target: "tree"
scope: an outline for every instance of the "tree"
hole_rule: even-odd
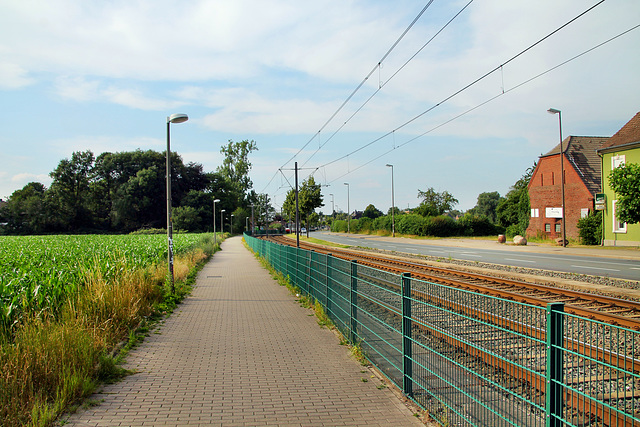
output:
[[[299,218],[301,223],[307,223],[307,234],[309,231],[309,224],[310,216],[316,208],[323,206],[323,197],[321,193],[321,185],[315,183],[315,178],[312,176],[303,182],[302,185],[299,189],[298,194],[298,206]],[[295,189],[291,189],[287,194],[283,207],[283,211],[291,218],[295,218],[296,211],[295,196]]]
[[[609,176],[610,186],[617,195],[617,206],[616,210],[617,220],[632,224],[640,222],[640,165],[631,163],[621,165],[610,172]]]
[[[41,233],[47,230],[49,219],[47,212],[46,188],[43,184],[36,182],[30,182],[21,189],[14,191],[7,202],[3,207],[1,213],[2,221],[6,222],[8,231],[12,233],[25,234],[36,234]]]
[[[372,218],[370,219],[375,219],[383,215],[383,213],[379,210],[372,204],[369,204],[365,209],[363,213],[363,217]]]
[[[452,210],[454,206],[458,204],[458,200],[452,196],[449,192],[445,191],[439,193],[431,187],[425,191],[418,190],[418,198],[422,200],[415,212],[423,216],[438,216],[443,214],[448,211]]]
[[[71,159],[63,159],[49,176],[53,179],[51,187],[54,202],[57,206],[57,212],[61,221],[65,228],[70,229],[89,227],[93,225],[91,212],[89,208],[91,198],[90,189],[90,183],[93,177],[93,170],[95,158],[92,152],[88,150],[83,152],[73,152]]]
[[[485,216],[490,222],[495,224],[497,221],[497,215],[496,211],[499,203],[502,198],[498,192],[494,191],[495,192],[485,192],[480,194],[477,199],[477,203],[475,207],[470,210],[471,215]]]
[[[532,167],[528,168],[523,176],[513,185],[508,193],[499,203],[496,209],[496,213],[498,224],[506,228],[506,234],[510,237],[517,235],[524,235],[529,224],[530,214],[530,204],[528,190],[528,185],[536,166],[535,162]]]
[[[252,139],[251,141],[245,140],[238,142],[229,140],[227,146],[222,146],[220,151],[225,157],[222,165],[217,168],[217,172],[232,184],[232,186],[236,189],[238,197],[237,204],[244,202],[248,193],[252,189],[253,184],[249,176],[252,165],[248,158],[249,154],[254,151],[258,150],[256,143]]]

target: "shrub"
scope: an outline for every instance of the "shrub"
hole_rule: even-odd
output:
[[[458,223],[454,219],[450,217],[445,215],[439,216],[426,218],[424,229],[424,235],[439,237],[445,237],[458,235],[460,229]]]
[[[416,235],[424,235],[424,229],[425,219],[423,216],[416,214],[409,214],[398,217],[396,224],[396,229],[399,233],[403,234]]]
[[[486,216],[482,215],[473,215],[466,213],[458,222],[459,226],[461,230],[461,234],[469,236],[488,236],[498,234],[496,231],[496,227],[492,224]]]
[[[586,217],[579,220],[577,224],[579,231],[579,236],[583,244],[588,245],[599,245],[601,241],[602,231],[602,211],[596,211],[591,213]]]

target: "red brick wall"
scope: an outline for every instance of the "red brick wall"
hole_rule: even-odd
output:
[[[561,170],[560,155],[541,158],[529,184],[529,192],[531,209],[538,209],[539,217],[531,217],[526,236],[546,235],[551,240],[562,236],[562,231],[556,233],[556,224],[561,224],[561,218],[545,218],[546,207],[562,207],[562,197],[560,177]],[[579,233],[577,223],[581,216],[581,209],[586,208],[593,210],[593,195],[589,193],[580,176],[565,157],[564,161],[565,179],[565,210],[566,238],[578,239]],[[545,232],[545,224],[550,224],[551,228],[550,232]]]

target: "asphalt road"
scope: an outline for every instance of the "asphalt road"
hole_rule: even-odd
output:
[[[504,265],[599,276],[632,280],[640,280],[640,252],[633,259],[623,258],[617,258],[614,250],[605,256],[598,255],[598,250],[593,251],[594,255],[578,255],[570,254],[571,250],[562,248],[541,248],[505,246],[509,249],[485,249],[476,244],[465,247],[438,245],[437,240],[428,242],[408,239],[399,239],[392,241],[374,236],[337,234],[325,232],[314,232],[311,237],[341,244],[379,249],[444,258]]]

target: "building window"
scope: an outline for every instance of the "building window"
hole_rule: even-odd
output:
[[[625,164],[626,156],[624,155],[615,155],[611,157],[612,165],[612,169],[614,169],[620,166]]]
[[[539,209],[537,208],[532,208],[531,211],[531,216],[532,218],[536,218],[539,217]]]
[[[556,223],[555,226],[555,231],[556,233],[560,233],[561,231],[561,223]]]
[[[626,233],[627,231],[627,224],[624,222],[619,221],[617,217],[617,200],[613,200],[612,202],[612,206],[613,228],[613,232],[616,233]]]
[[[545,226],[545,232],[550,232],[551,230],[551,225],[550,223],[546,223]]]
[[[544,175],[542,172],[540,175],[540,180],[541,186],[544,186]]]

